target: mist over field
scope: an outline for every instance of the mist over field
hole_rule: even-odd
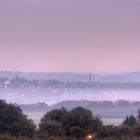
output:
[[[81,100],[102,101],[106,100],[111,101],[121,100],[139,101],[140,99],[140,90],[128,90],[108,89],[104,90],[100,89],[96,90],[92,89],[86,89],[82,90],[78,89],[74,90],[60,89],[59,90],[55,89],[1,89],[0,92],[0,97],[10,103],[25,104],[30,104],[34,103],[43,102],[48,104],[52,104],[60,102],[66,100]]]
[[[52,104],[60,102],[66,100],[81,100],[102,101],[106,100],[111,101],[121,100],[139,101],[140,99],[140,82],[138,76],[139,78],[140,73],[128,73],[106,74],[93,74],[71,73],[32,73],[12,72],[8,72],[0,72],[1,81],[0,84],[1,88],[0,89],[0,98],[5,100],[9,102],[20,104],[30,104],[34,103],[43,102],[48,104]]]

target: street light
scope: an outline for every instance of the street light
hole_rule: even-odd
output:
[[[90,140],[92,140],[92,135],[89,135],[88,138]]]
[[[91,134],[87,135],[86,140],[95,140],[95,136],[93,135],[89,135]]]

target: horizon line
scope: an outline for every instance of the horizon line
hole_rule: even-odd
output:
[[[17,73],[15,72],[24,73],[57,73],[55,74],[59,73],[63,73],[74,74],[87,74],[91,73],[102,74],[100,73],[105,74],[116,74],[119,73],[117,74],[121,73],[119,74],[124,73],[139,73],[140,71],[140,70],[132,71],[127,71],[121,70],[123,71],[119,70],[121,71],[29,71],[15,70],[0,70],[0,72],[13,72]]]

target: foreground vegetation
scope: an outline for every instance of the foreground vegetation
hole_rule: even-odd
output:
[[[122,125],[118,126],[114,126],[112,125],[108,126],[104,126],[99,118],[93,115],[91,111],[81,107],[73,108],[75,109],[67,110],[66,108],[56,109],[50,111],[43,116],[39,125],[39,127],[37,130],[32,120],[28,119],[26,115],[24,115],[22,111],[17,105],[9,104],[2,100],[0,100],[0,140],[140,140],[140,111],[138,112],[138,116],[136,119],[135,117],[131,115],[126,117]]]

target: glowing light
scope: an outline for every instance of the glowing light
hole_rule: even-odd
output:
[[[92,139],[92,136],[90,135],[89,134],[88,139]]]
[[[87,140],[92,140],[93,138],[93,136],[92,135],[88,135],[87,138]]]
[[[94,135],[88,135],[86,139],[87,140],[94,140],[95,136],[94,138]]]

